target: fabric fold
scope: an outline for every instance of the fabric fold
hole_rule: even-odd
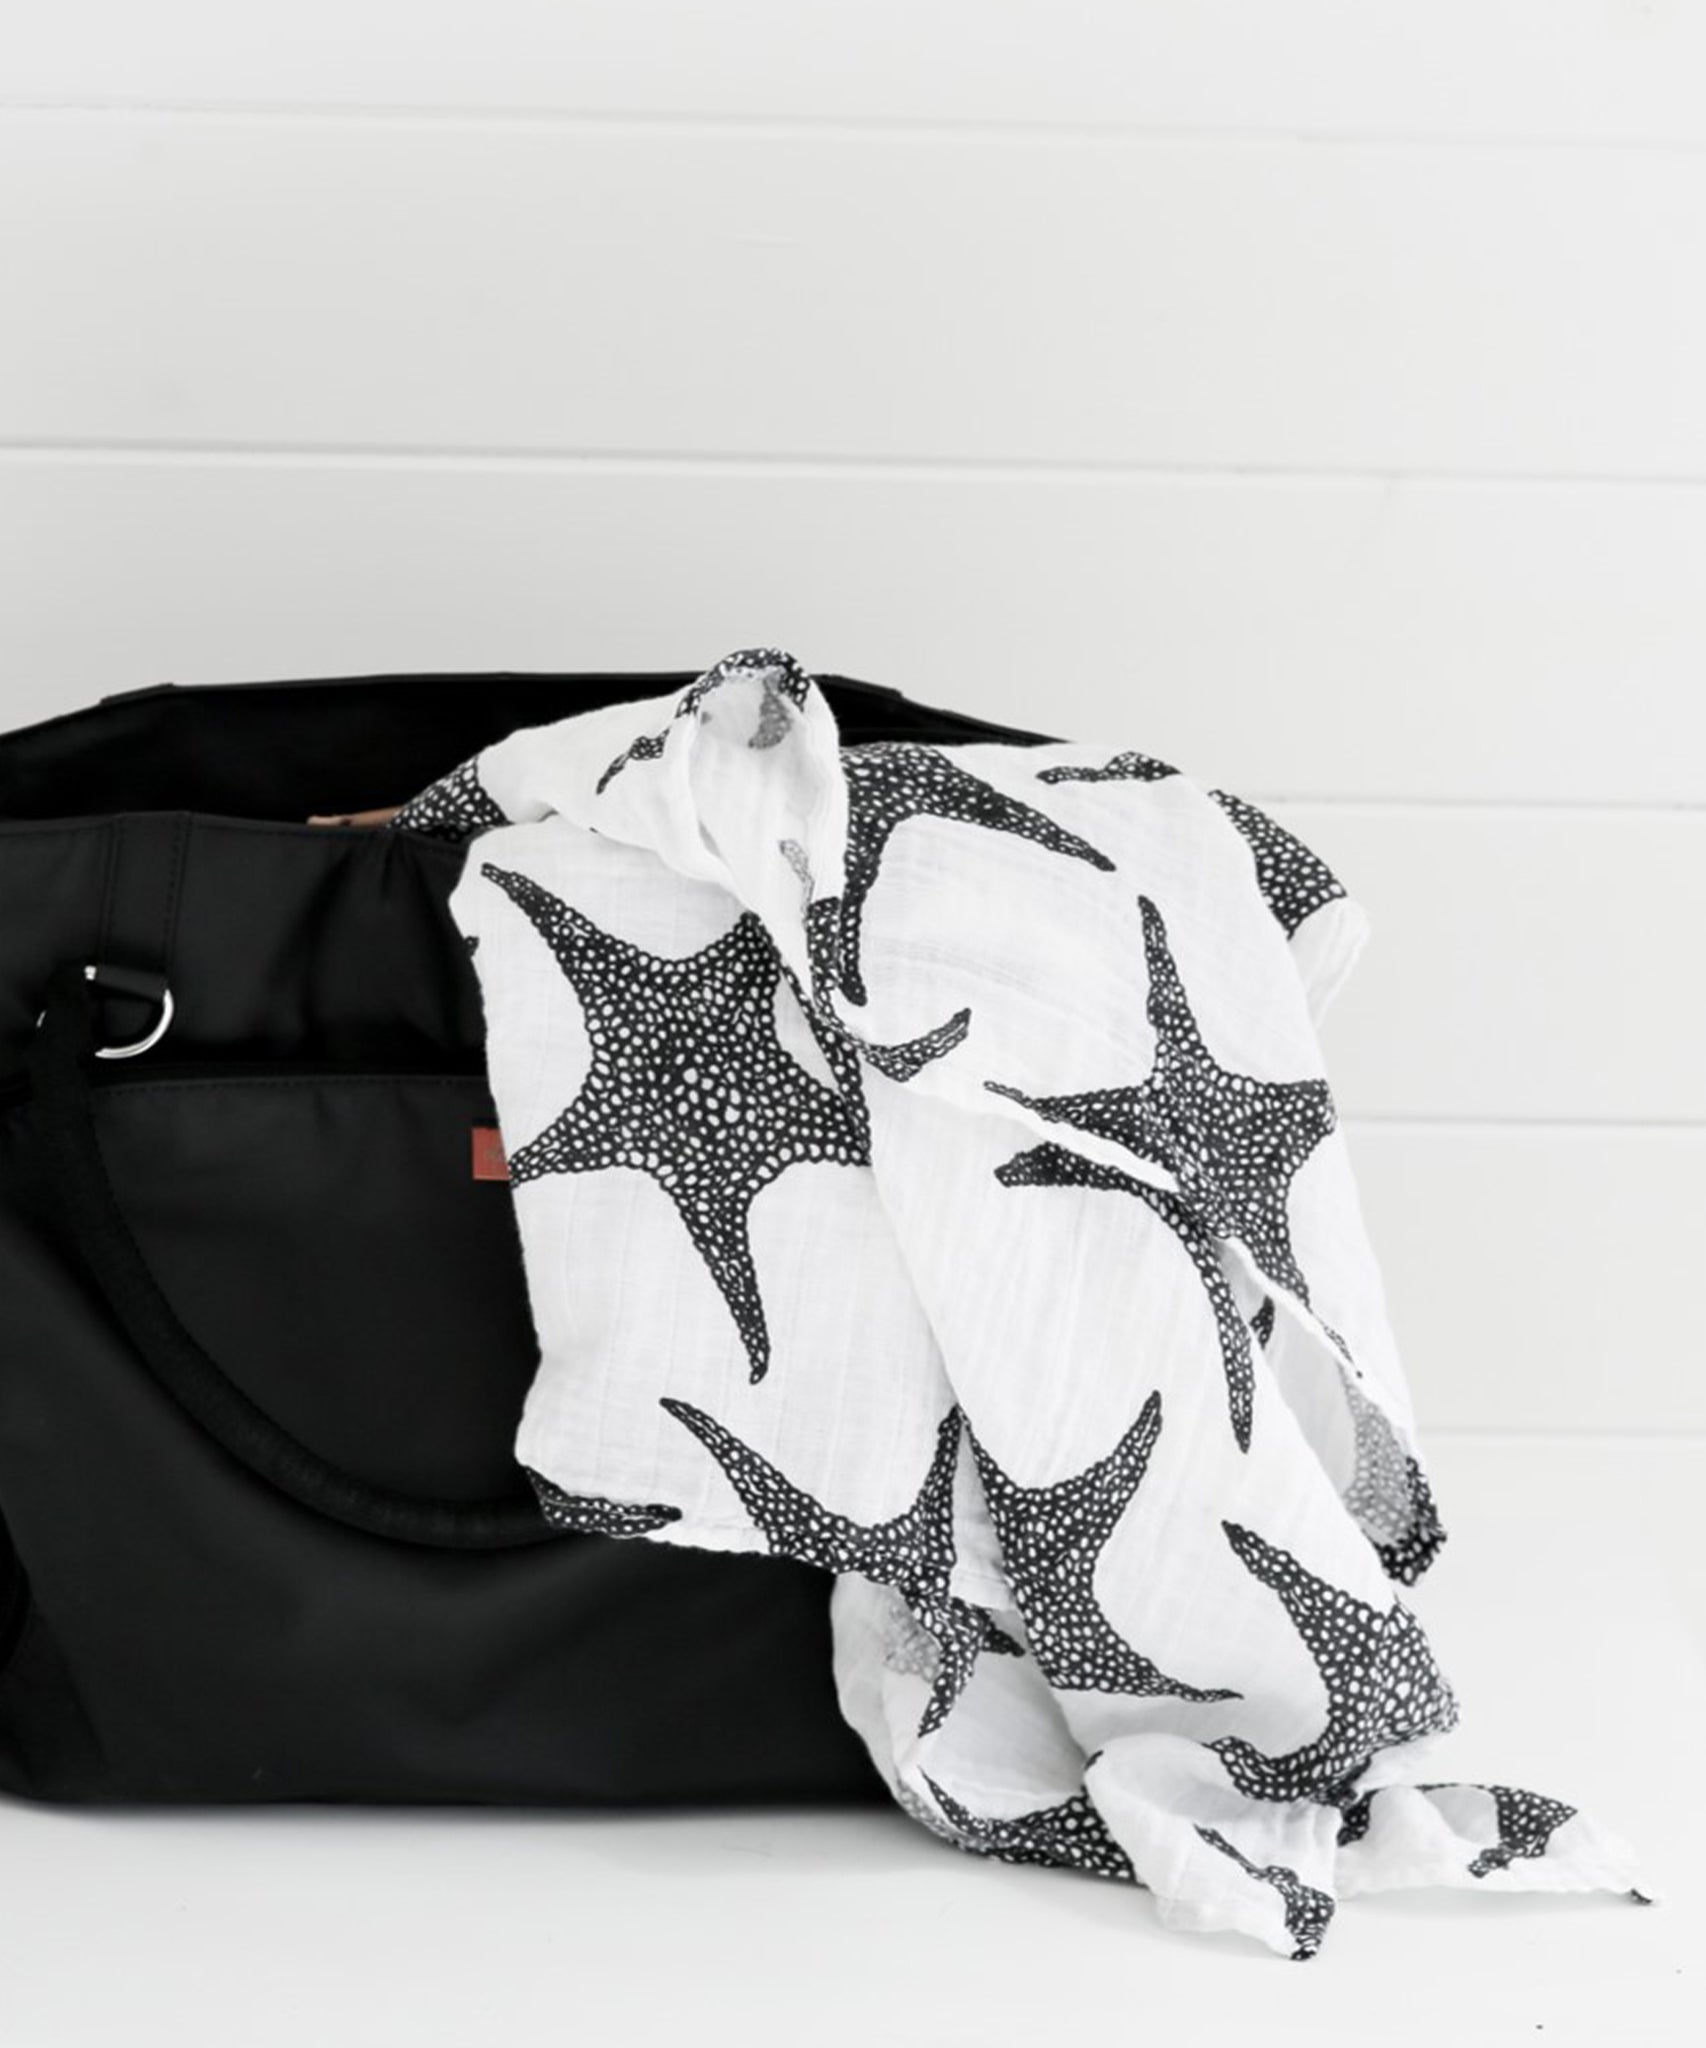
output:
[[[1316,1032],[1366,939],[1367,916],[1315,854],[1252,804],[1108,742],[842,743],[826,696],[784,649],[731,653],[682,690],[514,732],[419,794],[392,823],[469,843],[450,909],[473,952],[541,1359],[515,1444],[552,1521],[632,1539],[784,1554],[829,1571],[837,1696],[903,1811],[964,1851],[1083,1869],[1149,1889],[1165,1926],[1243,1931],[1290,1957],[1317,1953],[1339,1897],[1395,1883],[1635,1890],[1628,1849],[1561,1800],[1429,1776],[1459,1704],[1404,1600],[1445,1541]]]

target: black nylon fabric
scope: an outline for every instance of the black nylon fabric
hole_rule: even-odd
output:
[[[87,1112],[119,1226],[186,1335],[244,1398],[315,1455],[371,1487],[443,1502],[480,1502],[521,1488],[510,1447],[536,1354],[508,1185],[472,1178],[471,1127],[489,1121],[477,982],[446,905],[465,850],[415,833],[307,827],[306,814],[397,803],[505,731],[691,682],[688,671],[619,675],[390,676],[144,690],[0,737],[0,1791],[75,1803],[324,1801],[629,1805],[887,1800],[888,1794],[833,1696],[826,1573],[792,1560],[571,1533],[491,1548],[437,1548],[349,1526],[271,1484],[196,1421],[158,1375],[90,1267],[87,1219],[67,1207],[28,1064],[54,972],[97,960],[128,886],[117,814],[176,813],[174,888],[159,934],[176,1011],[162,1043],[134,1060],[86,1062]],[[833,676],[819,679],[848,739],[1044,739]],[[142,998],[92,997],[114,1040],[147,1027]]]

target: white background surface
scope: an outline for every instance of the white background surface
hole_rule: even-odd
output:
[[[1318,1964],[1295,1972],[1230,1939],[1163,1936],[1124,1888],[956,1856],[898,1815],[657,1820],[277,1814],[131,1819],[0,1809],[0,1949],[7,2045],[232,2038],[261,2041],[450,2040],[521,2021],[616,2042],[677,2038],[687,2005],[742,2041],[857,2039],[862,2015],[903,2041],[1024,2040],[1057,2021],[1232,2039],[1287,2026],[1345,2038],[1662,2039],[1706,2011],[1684,1961],[1706,1927],[1693,1878],[1706,1576],[1698,1562],[1706,1390],[1692,1296],[1706,1227],[1706,492],[1706,11],[1683,0],[1212,0],[865,0],[858,7],[772,0],[304,0],[278,8],[0,0],[0,721],[9,726],[140,684],[401,670],[693,668],[750,643],[1060,737],[1132,744],[1266,805],[1311,841],[1370,910],[1373,941],[1327,1022],[1327,1052],[1453,1543],[1414,1601],[1466,1701],[1462,1762],[1594,1804],[1673,1880],[1664,1912],[1607,1901],[1408,1895],[1348,1902]]]

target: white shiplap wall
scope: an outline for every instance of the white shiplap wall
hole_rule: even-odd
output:
[[[1706,578],[1706,12],[1677,0],[1305,0],[1170,6],[1165,0],[487,1],[479,6],[310,0],[267,11],[175,0],[0,11],[0,712],[10,725],[134,684],[410,669],[690,667],[752,642],[1055,735],[1132,743],[1267,804],[1322,851],[1371,911],[1373,942],[1326,1024],[1329,1059],[1424,1426],[1473,1430],[1706,1431],[1689,1285],[1706,1231]]]

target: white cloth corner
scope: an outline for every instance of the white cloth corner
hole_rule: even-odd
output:
[[[552,1519],[624,1538],[798,1557],[831,1570],[834,1673],[840,1706],[908,1815],[973,1854],[1074,1867],[1148,1890],[1168,1927],[1242,1930],[1285,1956],[1314,1955],[1340,1897],[1390,1884],[1631,1891],[1637,1880],[1625,1845],[1568,1804],[1520,1788],[1437,1782],[1432,1757],[1459,1708],[1401,1588],[1419,1579],[1444,1541],[1316,1033],[1365,939],[1364,912],[1313,853],[1253,806],[1116,742],[842,743],[825,694],[782,649],[730,654],[686,688],[511,733],[421,793],[392,822],[469,841],[450,910],[472,949],[486,1009],[488,1075],[507,1153],[541,1359],[515,1445]]]

